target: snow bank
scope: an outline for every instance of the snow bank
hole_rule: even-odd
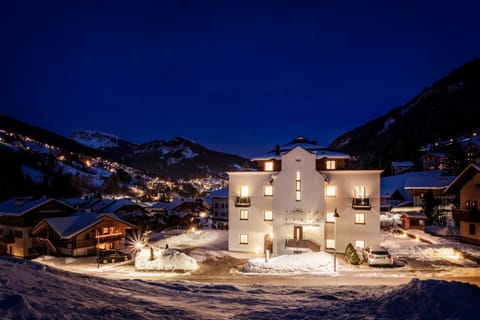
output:
[[[333,272],[333,256],[324,252],[319,252],[317,253],[308,253],[288,255],[284,255],[272,258],[267,261],[263,258],[254,258],[249,260],[245,265],[240,268],[241,272],[264,273],[297,273],[308,272],[329,273]]]
[[[378,312],[387,314],[391,317],[402,319],[473,319],[478,316],[478,303],[480,296],[480,287],[473,285],[454,281],[452,282],[433,280],[423,280],[413,279],[407,284],[395,290],[376,299],[378,306]]]
[[[193,258],[185,254],[173,249],[161,249],[152,247],[153,248],[144,248],[135,256],[135,267],[137,271],[193,271],[198,269],[197,261]],[[152,250],[153,252],[153,261],[152,258]]]

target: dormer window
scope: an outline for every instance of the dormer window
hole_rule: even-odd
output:
[[[268,161],[264,163],[264,170],[267,171],[273,171],[273,161]]]
[[[326,169],[329,170],[335,170],[336,168],[336,161],[334,160],[326,160]]]

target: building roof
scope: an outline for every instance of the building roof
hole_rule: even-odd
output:
[[[413,189],[443,189],[447,187],[454,180],[455,176],[446,176],[442,174],[442,171],[438,170],[433,170],[429,171],[423,171],[421,175],[408,177],[403,188],[412,190]]]
[[[478,163],[472,163],[459,174],[450,184],[445,191],[445,193],[450,194],[458,192],[466,182],[473,178],[476,174],[480,172],[480,164]]]
[[[112,202],[98,212],[108,213],[106,212],[112,212],[114,213],[118,211],[123,207],[128,206],[137,206],[138,208],[143,210],[143,207],[136,203],[128,199],[122,198],[124,199],[113,200]]]
[[[209,198],[228,198],[229,192],[229,188],[227,187],[225,188],[219,189],[214,191],[210,193]]]
[[[268,160],[281,160],[283,155],[288,153],[294,149],[294,148],[298,147],[302,148],[311,153],[316,155],[316,159],[330,158],[331,159],[351,159],[351,157],[344,153],[329,150],[325,149],[318,149],[306,148],[300,145],[298,145],[293,148],[287,150],[283,149],[280,152],[280,154],[269,154],[262,156],[256,157],[251,159],[251,161]]]
[[[413,167],[414,165],[412,161],[395,161],[390,164],[394,167]]]
[[[0,203],[0,215],[9,216],[20,216],[36,208],[49,202],[54,201],[59,203],[65,206],[69,207],[68,205],[55,199],[50,198],[46,198],[34,199],[28,198],[16,197]],[[74,210],[72,207],[72,211]]]
[[[67,217],[61,217],[47,218],[41,221],[32,231],[34,234],[38,227],[44,223],[47,223],[61,238],[65,239],[69,239],[82,232],[92,227],[97,224],[101,221],[102,217],[109,217],[113,219],[135,228],[135,226],[121,219],[113,213],[89,213],[79,212]]]

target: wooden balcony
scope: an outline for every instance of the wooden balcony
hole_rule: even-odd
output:
[[[250,199],[250,197],[236,197],[235,206],[238,207],[247,207],[251,206]]]
[[[314,252],[319,252],[321,248],[320,245],[311,240],[305,239],[298,240],[296,239],[286,239],[285,242],[285,248],[288,248],[300,251],[307,251],[307,248],[308,249]]]
[[[362,210],[369,210],[371,209],[370,200],[369,198],[353,198],[352,201],[352,207],[353,209]]]
[[[480,211],[476,210],[458,209],[454,209],[452,214],[454,219],[458,221],[471,222],[480,222]]]

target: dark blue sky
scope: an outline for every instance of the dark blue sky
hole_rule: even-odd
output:
[[[265,153],[277,143],[286,143],[300,134],[326,145],[341,134],[407,102],[423,89],[459,66],[480,55],[480,1],[362,1],[23,1],[19,0],[0,3],[1,48],[0,109],[2,113],[66,136],[74,129],[105,131],[136,143],[184,135],[212,149],[243,155],[248,157]]]

